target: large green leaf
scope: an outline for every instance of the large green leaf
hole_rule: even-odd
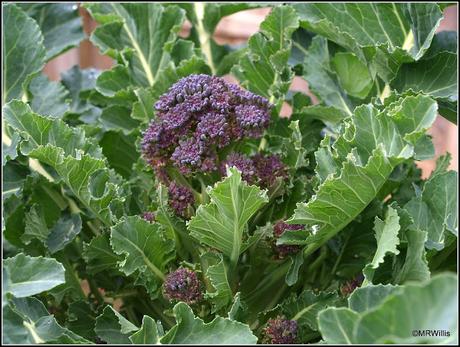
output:
[[[151,317],[144,315],[142,321],[142,325],[139,330],[129,337],[129,340],[134,344],[160,344],[160,338],[157,325],[155,321]]]
[[[291,48],[291,38],[292,34],[298,27],[298,18],[294,9],[289,6],[278,6],[273,8],[271,12],[260,25],[260,31],[249,38],[247,50],[233,70],[240,80],[243,86],[255,93],[268,98],[272,102],[277,103],[279,108],[281,106],[280,102],[288,90],[293,77],[293,72],[288,68],[287,64]]]
[[[165,238],[162,230],[158,224],[152,224],[137,216],[131,216],[123,219],[111,229],[110,243],[115,253],[122,256],[123,260],[118,263],[120,270],[126,275],[130,275],[134,273],[150,293],[154,293],[165,277],[166,266],[174,257],[174,242]]]
[[[125,318],[118,312],[110,306],[106,306],[104,309],[102,314],[96,318],[95,331],[98,336],[109,344],[130,344],[129,335],[138,329],[137,327]]]
[[[2,36],[4,57],[2,76],[4,76],[4,80],[2,95],[2,104],[4,104],[12,99],[17,99],[22,97],[24,89],[32,76],[40,71],[44,64],[45,52],[45,48],[43,44],[43,36],[37,23],[14,4],[8,4],[3,7],[3,27],[9,30],[3,30]]]
[[[82,23],[82,19],[79,14],[77,3],[43,3],[39,4],[27,3],[17,4],[30,16],[36,20],[39,25],[44,37],[44,45],[46,49],[46,60],[49,60],[71,48],[77,46],[85,37],[83,32]]]
[[[396,255],[400,253],[397,247],[399,243],[398,233],[400,229],[399,218],[397,211],[391,207],[388,207],[384,221],[375,216],[374,229],[377,242],[377,248],[371,263],[367,264],[363,271],[366,283],[372,283],[373,276],[375,271],[384,260],[386,254],[391,253]]]
[[[420,59],[424,54],[430,45],[436,30],[442,18],[442,13],[438,5],[434,3],[419,3],[415,4],[393,3],[310,3],[294,5],[299,15],[301,26],[328,39],[353,52],[363,62],[369,62],[384,80],[388,82],[395,76],[401,63]]]
[[[443,51],[429,59],[402,65],[395,79],[391,82],[391,86],[401,93],[409,89],[415,92],[422,92],[444,102],[452,103],[455,109],[458,97],[458,88],[456,75],[457,73],[457,54],[454,52]],[[444,112],[444,108],[440,107],[440,114],[456,124],[456,113],[452,115],[450,112]]]
[[[28,168],[16,162],[12,161],[8,161],[3,167],[3,176],[2,181],[3,185],[2,190],[2,200],[7,198],[13,194],[20,195],[24,183],[26,179],[30,172]]]
[[[64,266],[52,258],[32,257],[19,253],[16,257],[4,259],[3,264],[3,286],[4,293],[10,293],[17,297],[26,297],[46,291],[56,286],[65,282],[64,275]]]
[[[172,63],[170,53],[177,35],[185,18],[185,11],[175,6],[164,6],[152,3],[143,5],[124,3],[91,3],[84,6],[101,25],[91,34],[91,41],[99,47],[102,52],[129,62],[128,69],[133,80],[140,86],[152,86],[155,82],[160,71]]]
[[[61,217],[51,229],[47,239],[47,246],[51,253],[52,254],[63,249],[67,244],[71,243],[74,239],[80,232],[82,227],[82,223],[81,218],[79,214],[66,214]]]
[[[190,231],[190,235],[208,246],[213,247],[219,250],[225,255],[230,258],[231,262],[235,265],[245,244],[244,239],[247,229],[247,223],[259,208],[268,202],[266,191],[262,191],[256,186],[248,186],[241,178],[241,173],[235,168],[229,168],[227,172],[228,177],[222,181],[217,183],[212,189],[207,189],[211,200],[208,204],[199,206],[194,217],[189,221],[187,226]]]
[[[91,342],[58,324],[54,316],[49,313],[41,301],[35,298],[13,298],[3,310],[3,341],[7,344],[39,344],[43,343],[56,344],[90,344]]]
[[[231,302],[232,298],[232,293],[227,276],[227,270],[224,262],[222,256],[218,256],[214,254],[209,252],[201,256],[201,262],[205,261],[210,264],[207,268],[206,275],[210,282],[214,288],[214,292],[207,292],[206,297],[212,302],[213,306],[212,312],[216,312],[225,307]]]
[[[319,97],[321,103],[334,108],[336,114],[340,115],[342,113],[349,115],[352,113],[353,105],[333,74],[330,65],[329,51],[326,38],[317,36],[312,39],[311,45],[306,50],[306,46],[302,51],[303,55],[303,76],[309,84],[310,90]],[[339,74],[343,80],[347,78],[341,67],[337,66]],[[346,81],[345,86],[350,84],[354,85],[354,81]],[[306,108],[310,109],[315,106]],[[318,114],[323,114],[323,111]],[[323,117],[319,119],[325,119]]]
[[[353,305],[360,310],[356,311],[350,308],[329,308],[319,313],[319,328],[326,343],[347,344],[398,343],[434,343],[438,344],[455,343],[457,339],[457,318],[456,314],[458,301],[457,296],[457,277],[452,274],[443,274],[432,278],[429,282],[407,284],[394,290],[387,290],[380,286],[370,286],[366,288],[368,300],[372,300],[373,304],[365,304]],[[413,331],[441,330],[450,334],[417,336]],[[357,295],[362,296],[362,291],[357,291],[351,296]],[[374,290],[382,297],[379,298],[375,295]],[[422,306],[420,302],[430,303]]]
[[[131,177],[133,164],[139,159],[139,152],[135,145],[136,136],[132,135],[126,135],[121,132],[107,131],[102,137],[99,143],[102,148],[102,152],[107,159],[109,164],[118,174],[127,179]],[[103,111],[110,109],[110,107]]]
[[[352,117],[347,118],[340,134],[333,146],[329,147],[327,142],[322,142],[325,152],[330,158],[327,177],[317,189],[316,193],[308,203],[299,203],[289,223],[307,224],[311,234],[305,239],[305,232],[284,233],[278,242],[289,244],[307,244],[305,253],[309,254],[318,248],[353,220],[377,195],[380,189],[389,177],[395,166],[414,155],[414,145],[435,120],[437,108],[436,103],[428,97],[421,95],[415,97],[411,96],[399,99],[379,112],[373,105],[364,105],[356,108]],[[348,201],[344,206],[343,201]]]
[[[239,322],[225,318],[217,317],[208,323],[204,323],[202,319],[195,317],[191,308],[184,303],[181,302],[175,305],[173,309],[177,324],[168,331],[161,339],[161,343],[166,344],[255,344],[257,341],[257,337],[253,335],[248,326]]]

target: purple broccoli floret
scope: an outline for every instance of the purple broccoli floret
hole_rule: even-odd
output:
[[[270,155],[266,156],[262,154],[257,154],[253,157],[253,161],[257,171],[257,175],[259,178],[261,187],[266,188],[272,186],[275,182],[277,178],[282,178],[280,179],[285,180],[288,176],[286,167],[279,157],[275,154]]]
[[[188,187],[178,185],[176,182],[172,182],[168,188],[169,205],[176,215],[180,216],[184,218],[189,218],[189,207],[193,205],[195,201],[193,193]]]
[[[238,153],[232,153],[227,156],[226,160],[221,163],[221,171],[222,175],[226,176],[226,170],[227,166],[230,167],[235,167],[241,172],[243,180],[245,180],[248,184],[252,184],[257,181],[256,170],[252,159],[242,154]]]
[[[155,220],[155,216],[154,212],[144,212],[143,215],[143,219],[151,223],[153,223]]]
[[[199,302],[202,298],[203,287],[201,283],[198,278],[196,273],[188,269],[184,268],[180,268],[175,271],[167,275],[167,276],[163,285],[163,291],[164,295],[168,300],[173,301],[182,301],[188,304],[193,304]]]
[[[274,233],[275,239],[279,238],[286,232],[296,230],[300,230],[304,229],[304,225],[298,224],[288,224],[283,221],[278,221],[274,226]],[[275,250],[279,258],[285,258],[286,256],[294,254],[300,251],[301,247],[297,245],[275,245]]]
[[[166,93],[161,96],[155,105],[156,116],[144,133],[141,145],[144,159],[156,170],[170,165],[177,168],[185,175],[190,175],[196,172],[207,172],[219,169],[218,157],[216,150],[225,147],[234,141],[238,141],[245,138],[259,138],[268,126],[272,107],[268,100],[227,82],[219,77],[201,74],[187,76],[174,84]]]
[[[242,174],[242,178],[249,184],[256,184],[263,188],[269,188],[274,184],[277,178],[284,180],[288,177],[286,167],[277,155],[273,155],[265,156],[261,154],[257,154],[251,157],[238,153],[233,152],[228,155],[226,159],[221,164],[220,170],[222,175],[226,175],[226,166],[230,167],[235,166]]]
[[[296,343],[298,326],[297,321],[285,319],[284,317],[278,317],[274,319],[269,319],[265,328],[264,331],[266,343],[277,344],[292,344]]]

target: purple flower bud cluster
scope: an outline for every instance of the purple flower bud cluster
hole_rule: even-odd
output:
[[[266,328],[264,329],[265,339],[267,343],[276,344],[293,344],[296,342],[298,326],[297,321],[285,319],[284,317],[276,317],[278,318],[268,320]]]
[[[143,134],[142,147],[143,156],[155,170],[170,165],[177,167],[184,175],[189,175],[197,171],[208,172],[218,169],[216,150],[227,146],[230,142],[240,140],[244,138],[259,138],[268,126],[272,107],[268,100],[227,82],[219,77],[201,74],[187,76],[174,84],[166,93],[161,96],[155,105],[156,117]]]
[[[364,276],[361,274],[355,278],[351,280],[346,282],[340,287],[340,291],[343,296],[349,296],[356,288],[360,287],[364,279]]]
[[[193,205],[195,201],[194,196],[192,192],[188,187],[179,185],[175,182],[171,182],[168,188],[168,202],[170,207],[175,213],[175,214],[184,218],[189,218],[189,207]]]
[[[193,304],[200,301],[202,298],[203,287],[195,272],[185,268],[180,268],[175,271],[167,275],[167,276],[163,284],[163,293],[166,298],[171,301],[182,301],[188,304]]]
[[[144,212],[143,215],[143,219],[151,223],[153,223],[155,220],[155,213],[153,212]]]
[[[278,221],[274,226],[274,235],[276,240],[287,231],[300,230],[304,229],[304,225],[298,224],[288,224],[283,221]],[[286,256],[294,254],[300,251],[301,247],[297,245],[275,245],[275,250],[279,258],[285,258]]]
[[[273,185],[278,177],[282,178],[283,180],[287,178],[287,171],[286,167],[278,156],[274,154],[265,156],[261,154],[257,154],[251,157],[238,153],[230,153],[227,157],[225,161],[222,162],[220,168],[222,175],[226,175],[226,166],[230,167],[234,166],[241,171],[243,179],[249,184],[256,184],[263,188],[267,188]]]

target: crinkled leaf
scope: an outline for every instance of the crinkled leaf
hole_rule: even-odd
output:
[[[349,308],[354,311],[359,313],[367,311],[378,307],[381,303],[385,301],[388,296],[401,290],[400,286],[377,284],[379,285],[373,285],[356,288],[353,292],[348,299],[349,304]]]
[[[19,238],[26,244],[30,244],[31,240],[36,239],[40,241],[44,244],[46,244],[50,230],[49,230],[46,222],[44,210],[41,206],[34,204],[26,215],[25,218],[25,225],[24,234]]]
[[[82,19],[79,14],[77,3],[71,3],[27,4],[23,3],[18,5],[30,16],[36,20],[39,25],[44,37],[44,45],[46,49],[46,59],[47,61],[73,47],[77,46],[85,37],[83,32],[82,23]]]
[[[22,97],[24,90],[31,78],[43,68],[46,50],[43,44],[43,36],[35,20],[26,15],[21,9],[14,4],[8,4],[3,7],[3,27],[9,30],[3,30],[2,37],[4,58],[2,75],[4,75],[2,97],[2,105],[13,99],[19,99]]]
[[[435,102],[428,97],[420,96],[402,98],[379,113],[372,105],[366,105],[356,108],[354,115],[346,121],[341,134],[337,139],[332,148],[331,157],[336,164],[335,172],[331,173],[318,188],[314,197],[307,203],[298,204],[294,214],[289,221],[294,224],[307,224],[312,231],[312,235],[302,242],[298,240],[289,241],[289,234],[285,233],[280,239],[280,243],[299,243],[307,244],[306,253],[311,253],[333,236],[355,218],[375,197],[397,164],[414,155],[414,144],[417,140],[431,125],[435,121],[437,107]],[[344,206],[343,201],[348,201]]]
[[[29,90],[32,96],[32,100],[30,105],[33,111],[37,113],[55,118],[62,118],[65,112],[69,109],[69,105],[67,101],[69,94],[60,82],[50,81],[45,75],[41,75],[34,78],[30,83]]]
[[[114,253],[110,245],[109,240],[109,236],[106,234],[102,234],[91,239],[91,242],[87,244],[84,244],[83,251],[82,255],[87,264],[86,268],[88,272],[92,274],[96,274],[102,271],[107,270],[113,270],[117,268],[117,263],[121,261],[123,258]]]
[[[175,305],[173,309],[177,324],[170,329],[160,340],[162,344],[255,344],[257,341],[257,337],[253,335],[249,327],[245,324],[225,318],[217,317],[208,323],[204,323],[202,319],[195,317],[191,308],[184,303],[181,302]]]
[[[64,275],[64,267],[53,258],[35,257],[31,257],[19,252],[15,257],[4,259],[3,264],[3,285],[4,293],[10,293],[19,298],[34,295],[53,288],[56,286],[65,282]]]
[[[457,296],[457,279],[455,275],[446,273],[432,278],[429,282],[411,283],[394,290],[386,290],[381,285],[366,287],[364,292],[360,290],[354,295],[359,296],[365,295],[371,303],[361,304],[352,304],[360,310],[355,312],[350,308],[329,308],[320,312],[318,320],[321,333],[326,343],[346,344],[399,343],[454,343],[457,338],[457,319],[456,314],[458,301]],[[412,331],[429,329],[449,331],[449,336],[442,335],[436,336],[413,336]],[[421,301],[430,304],[420,305]],[[385,296],[383,301],[381,295]]]
[[[109,344],[131,344],[129,337],[133,331],[139,330],[134,324],[133,324],[125,318],[118,312],[110,306],[106,306],[103,311],[103,313],[96,318],[95,331],[98,336]]]
[[[291,48],[291,35],[298,27],[298,18],[295,10],[289,6],[278,6],[273,8],[271,12],[260,25],[260,31],[252,36],[248,42],[248,47],[246,53],[242,57],[238,65],[233,69],[235,74],[238,76],[244,87],[257,94],[267,98],[281,106],[279,102],[284,96],[288,90],[294,73],[288,68],[287,64]]]
[[[216,312],[225,307],[231,302],[232,298],[232,291],[230,287],[227,275],[227,269],[225,265],[224,261],[221,255],[219,256],[215,255],[212,253],[208,253],[202,256],[202,260],[206,256],[208,262],[212,264],[207,268],[206,275],[210,282],[214,288],[215,292],[207,292],[206,297],[213,303],[213,307],[212,312]]]
[[[4,332],[3,341],[7,344],[38,344],[42,343],[57,344],[89,344],[91,342],[58,324],[54,316],[49,313],[41,301],[32,297],[30,298],[12,298],[8,307],[3,308],[4,319],[3,324]]]
[[[211,202],[205,205],[200,205],[197,210],[195,216],[190,219],[187,226],[190,231],[190,235],[206,245],[216,248],[222,252],[231,259],[232,263],[236,264],[244,243],[243,237],[247,228],[247,223],[259,208],[268,202],[266,191],[262,191],[256,186],[250,186],[241,180],[241,173],[235,168],[229,168],[227,172],[228,177],[222,181],[217,183],[213,188],[208,190]]]
[[[384,260],[385,256],[389,253],[396,255],[399,254],[398,246],[400,241],[398,237],[398,233],[400,229],[399,218],[397,211],[389,206],[384,221],[383,221],[376,216],[374,224],[375,237],[377,241],[377,248],[371,263],[367,264],[363,271],[366,283],[372,283],[374,272]]]
[[[119,269],[126,275],[136,274],[150,293],[154,293],[165,277],[166,266],[174,257],[174,242],[164,237],[162,230],[157,223],[152,224],[137,216],[131,216],[123,219],[111,229],[110,243],[114,252],[123,257],[122,261],[118,262]]]

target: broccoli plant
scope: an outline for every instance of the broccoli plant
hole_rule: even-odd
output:
[[[457,123],[457,32],[438,31],[447,3],[301,3],[295,4],[221,3],[99,3],[3,4],[3,59],[2,122],[3,342],[7,344],[51,343],[56,344],[286,344],[457,343],[457,172],[450,169],[451,154],[437,155],[435,171],[421,174],[420,161],[436,159],[430,129],[438,116]],[[59,80],[50,80],[43,69],[45,64],[86,39],[79,14],[85,10],[98,24],[88,39],[115,63],[108,71],[74,66],[61,74]],[[219,45],[214,39],[215,29],[223,16],[262,6],[272,6],[257,32],[242,46]],[[309,94],[290,89],[294,80],[308,82]],[[180,34],[186,20],[192,25],[189,35]]]

